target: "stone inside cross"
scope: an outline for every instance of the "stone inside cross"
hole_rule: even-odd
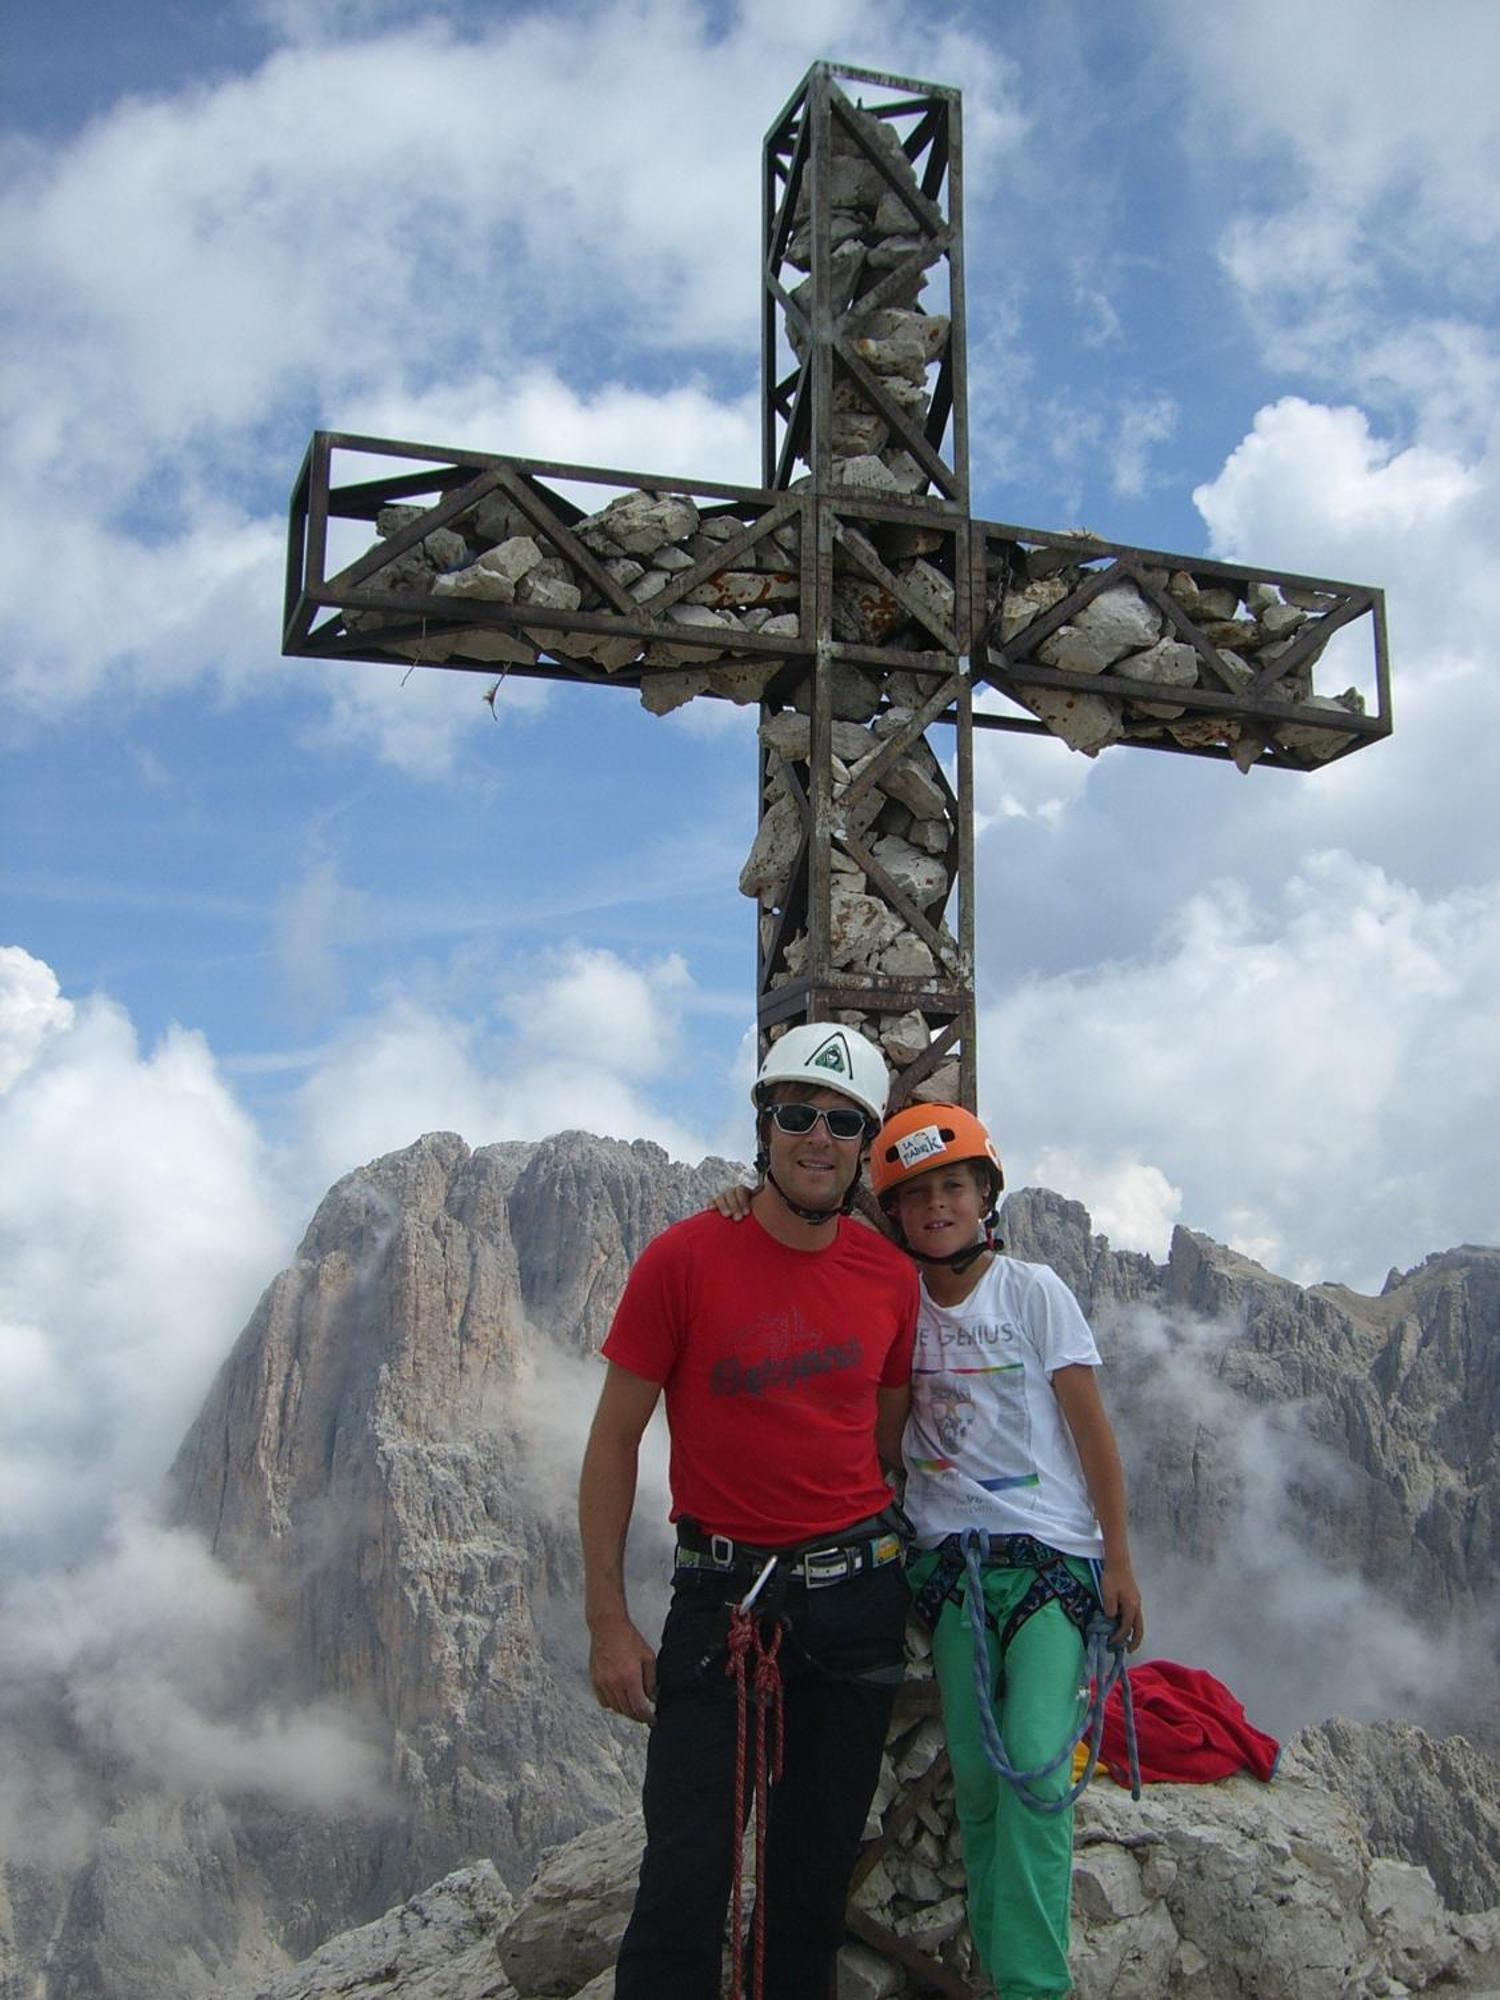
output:
[[[835,369],[824,457],[791,439],[784,488],[851,503],[831,545],[831,604],[818,638],[832,691],[831,796],[856,798],[828,847],[827,964],[809,968],[809,924],[783,915],[811,907],[808,888],[814,665],[802,619],[810,547],[803,520],[766,514],[777,492],[629,487],[558,534],[512,489],[488,492],[467,510],[396,503],[380,508],[374,526],[394,554],[360,572],[363,603],[344,609],[343,626],[389,659],[623,680],[659,715],[703,694],[761,706],[762,785],[758,829],[738,886],[760,909],[763,1020],[777,990],[808,975],[858,991],[862,1005],[826,1009],[878,1041],[899,1077],[893,1100],[966,1096],[956,1053],[936,1063],[934,1011],[921,1005],[925,985],[973,984],[950,928],[967,805],[944,758],[913,721],[938,686],[933,669],[871,662],[871,649],[969,666],[1076,751],[1091,756],[1117,743],[1229,754],[1244,772],[1264,758],[1309,769],[1360,740],[1344,724],[1365,714],[1360,693],[1316,694],[1312,676],[1327,639],[1350,614],[1340,587],[1228,574],[1222,565],[1120,551],[1087,535],[1049,535],[980,525],[964,604],[953,522],[926,501],[933,471],[892,424],[926,425],[953,331],[952,315],[923,301],[944,250],[895,121],[839,100],[848,110],[829,124],[826,294],[866,375]],[[813,177],[804,174],[770,260],[782,297],[778,339],[805,371],[816,304]],[[647,629],[616,630],[627,607]],[[787,657],[767,656],[765,640],[785,640]]]

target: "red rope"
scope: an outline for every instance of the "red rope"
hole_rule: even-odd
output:
[[[733,1883],[731,1929],[731,2000],[743,2000],[743,1971],[740,1947],[743,1905],[743,1850],[745,1759],[748,1702],[747,1655],[755,1653],[754,1692],[758,1718],[754,1780],[756,1823],[756,1899],[753,1930],[754,1966],[752,2000],[763,2000],[765,1897],[765,1844],[769,1807],[769,1786],[783,1776],[784,1716],[779,1658],[784,1626],[778,1619],[766,1638],[751,1613],[737,1609],[731,1615],[726,1672],[734,1677],[736,1692],[736,1744]],[[769,1760],[767,1753],[768,1726],[774,1735]]]

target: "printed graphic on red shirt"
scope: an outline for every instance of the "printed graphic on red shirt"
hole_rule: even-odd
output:
[[[709,1388],[712,1395],[756,1397],[795,1394],[816,1378],[841,1371],[858,1371],[865,1362],[860,1342],[856,1338],[830,1339],[809,1324],[797,1308],[761,1312],[743,1325],[725,1330],[721,1344],[730,1350],[714,1362],[709,1372]]]
[[[778,1244],[753,1220],[736,1226],[710,1213],[674,1226],[648,1246],[635,1265],[603,1351],[612,1362],[663,1386],[671,1442],[670,1475],[673,1518],[690,1517],[711,1531],[781,1547],[877,1513],[890,1497],[875,1451],[878,1393],[908,1381],[917,1302],[914,1266],[874,1231],[845,1220],[828,1250],[805,1254]]]

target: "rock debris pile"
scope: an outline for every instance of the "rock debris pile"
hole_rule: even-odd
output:
[[[1364,700],[1353,687],[1332,698],[1313,693],[1313,669],[1328,640],[1316,630],[1341,603],[1336,593],[1267,581],[1233,581],[1211,572],[1141,570],[1151,596],[1127,580],[1107,585],[1079,604],[1066,603],[1090,582],[1086,537],[1078,550],[995,541],[989,548],[987,601],[992,629],[990,660],[998,666],[1033,663],[1079,678],[1079,688],[1018,688],[1017,696],[1073,748],[1092,755],[1113,742],[1171,739],[1184,748],[1226,745],[1240,770],[1248,770],[1272,742],[1306,762],[1324,762],[1350,743],[1351,735],[1315,721],[1262,723],[1215,713],[1171,699],[1177,689],[1200,690],[1238,700],[1283,659],[1287,666],[1264,685],[1265,699],[1336,715],[1364,713]],[[1163,700],[1110,691],[1120,680],[1147,683],[1162,690]]]
[[[1102,1776],[1081,1797],[1076,1815],[1071,1968],[1077,2000],[1386,2000],[1423,1992],[1494,2000],[1500,1973],[1500,1907],[1460,1912],[1439,1893],[1427,1868],[1375,1851],[1355,1810],[1295,1738],[1272,1785],[1243,1775],[1200,1786],[1148,1785],[1139,1804]],[[638,1814],[580,1836],[547,1857],[499,1939],[499,1957],[519,1999],[609,2000],[615,1951],[627,1920],[642,1839]],[[866,1918],[944,1967],[969,1992],[987,1991],[973,1966],[949,1777],[932,1790],[855,1894],[852,1929]],[[839,1960],[839,2000],[893,2000],[927,1989],[869,1942],[846,1945]],[[932,1718],[891,1739],[896,1767],[906,1782],[920,1787],[942,1747],[940,1725]]]

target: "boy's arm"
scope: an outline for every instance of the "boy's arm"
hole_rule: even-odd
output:
[[[1134,1575],[1128,1543],[1124,1473],[1113,1431],[1102,1401],[1093,1367],[1076,1363],[1056,1369],[1050,1381],[1076,1445],[1093,1507],[1104,1537],[1104,1554],[1100,1584],[1103,1610],[1115,1620],[1116,1634],[1135,1652],[1145,1636],[1141,1592]]]
[[[641,1722],[652,1721],[655,1689],[655,1653],[630,1619],[624,1584],[624,1552],[635,1497],[640,1440],[661,1393],[659,1385],[610,1363],[585,1451],[579,1487],[579,1521],[585,1576],[585,1614],[590,1634],[590,1675],[598,1703]]]

